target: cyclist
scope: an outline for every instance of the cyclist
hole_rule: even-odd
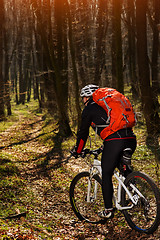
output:
[[[114,216],[112,202],[113,193],[113,189],[112,178],[114,170],[119,164],[122,152],[126,148],[131,148],[133,153],[136,148],[136,137],[131,128],[123,128],[113,133],[105,138],[104,142],[104,146],[102,154],[101,164],[102,170],[102,190],[105,208],[102,212],[98,213],[99,216],[103,218],[111,218]],[[106,122],[108,117],[107,112],[100,106],[93,101],[92,96],[93,92],[100,87],[95,85],[90,84],[82,88],[80,95],[85,106],[82,114],[81,125],[79,130],[77,134],[77,138],[76,145],[73,151],[73,156],[77,158],[82,151],[89,135],[89,129],[91,125],[96,131],[99,136],[104,127],[104,121]],[[92,123],[100,126],[96,130]]]

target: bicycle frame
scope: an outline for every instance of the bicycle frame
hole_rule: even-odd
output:
[[[119,172],[115,170],[114,173],[114,177],[117,179],[118,183],[117,193],[117,197],[116,198],[114,194],[113,197],[113,198],[115,205],[115,207],[119,210],[125,210],[133,208],[134,205],[137,205],[139,198],[141,197],[145,199],[145,198],[133,184],[130,184],[130,185],[136,194],[132,195],[130,191],[127,188],[124,183],[125,177],[119,174]],[[87,202],[93,201],[97,196],[97,188],[98,184],[96,180],[95,181],[94,191],[94,195],[91,200],[90,194],[91,186],[91,179],[93,176],[93,175],[97,174],[101,177],[102,176],[101,161],[94,159],[94,161],[93,165],[90,170],[90,177],[88,180],[88,185],[87,198]],[[131,206],[123,207],[121,205],[121,191],[123,187],[124,189],[132,202]]]
[[[152,179],[146,174],[139,171],[131,171],[131,173],[125,177],[127,172],[123,171],[125,164],[128,171],[130,168],[130,163],[123,161],[120,164],[119,170],[116,168],[113,174],[114,196],[113,194],[114,210],[120,210],[124,215],[125,219],[130,227],[134,230],[145,233],[149,234],[154,232],[158,228],[160,221],[160,193],[158,188]],[[70,187],[69,195],[72,208],[75,214],[79,220],[94,224],[104,224],[106,221],[106,219],[102,219],[99,214],[104,208],[104,204],[102,190],[101,186],[102,182],[102,174],[101,163],[98,159],[99,154],[103,152],[103,146],[95,150],[85,149],[82,154],[82,158],[85,158],[88,154],[88,157],[85,162],[90,164],[89,171],[85,170],[77,174],[72,181]],[[91,158],[91,155],[94,156],[94,163],[93,158]]]

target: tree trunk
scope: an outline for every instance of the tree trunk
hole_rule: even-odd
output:
[[[69,33],[69,42],[71,57],[72,64],[73,70],[73,74],[75,89],[75,97],[76,109],[78,117],[78,130],[80,126],[81,114],[81,110],[79,100],[79,92],[78,77],[78,73],[76,64],[75,47],[73,40],[72,25],[72,20],[70,12],[70,8],[69,4],[67,4],[68,6],[68,15],[69,31],[68,29]]]
[[[157,112],[156,111],[154,102],[153,97],[153,95],[150,83],[150,74],[148,58],[147,51],[147,42],[146,21],[146,17],[147,1],[145,0],[136,0],[136,19],[137,39],[137,51],[138,63],[139,75],[141,94],[143,110],[144,115],[146,122],[147,129],[148,135],[154,137],[159,131],[160,126],[159,123],[159,117]]]
[[[67,35],[67,9],[66,7],[67,1],[61,0],[55,0],[54,5],[55,3],[55,20],[56,26],[57,48],[57,61],[54,56],[55,62],[51,61],[54,65],[55,75],[55,89],[59,112],[60,133],[65,136],[70,136],[72,133],[69,125],[68,112],[68,56]],[[53,54],[53,49],[52,52]]]
[[[152,74],[152,84],[153,94],[156,102],[158,103],[159,84],[158,77],[158,72],[159,74],[158,67],[158,50],[160,45],[159,44],[159,31],[156,25],[160,23],[160,1],[158,0],[153,0],[154,5],[154,11],[153,28],[153,37],[152,54],[152,60],[151,64]]]
[[[54,0],[54,13],[55,25],[54,27],[55,31],[55,35],[54,35],[56,43],[53,43],[52,35],[51,16],[51,5],[50,0],[43,0],[43,6],[39,5],[37,1],[32,1],[34,7],[36,11],[37,19],[37,29],[40,36],[43,47],[44,56],[45,60],[44,62],[46,66],[45,79],[45,86],[47,86],[47,90],[53,90],[52,85],[54,88],[54,92],[52,91],[52,99],[56,98],[56,102],[58,107],[59,119],[59,133],[66,137],[70,136],[72,134],[69,123],[68,115],[67,111],[68,107],[66,107],[68,103],[68,76],[63,74],[67,72],[66,70],[67,62],[66,37],[66,27],[65,2],[62,0]],[[51,110],[54,112],[54,108]],[[47,83],[51,82],[51,84]]]
[[[107,5],[107,1],[98,1],[97,6],[98,9],[96,25],[96,34],[95,32],[96,38],[95,42],[96,46],[95,53],[94,59],[95,58],[95,67],[94,83],[97,85],[99,85],[101,78],[102,71],[104,67],[105,63],[105,53],[106,55],[105,46],[106,42],[105,41],[106,34],[108,26],[108,15],[107,10],[108,12]]]
[[[112,0],[112,15],[113,13],[112,20],[112,28],[113,32],[112,45],[112,70],[113,84],[116,89],[122,93],[124,92],[123,72],[122,53],[122,45],[121,26],[121,0]]]
[[[0,27],[1,25],[0,30],[0,121],[2,121],[3,120],[5,116],[4,103],[4,86],[3,69],[3,42],[4,26],[4,1],[2,0],[0,2]]]
[[[139,97],[139,89],[137,76],[136,53],[136,46],[135,29],[135,13],[134,4],[134,0],[127,0],[127,19],[128,37],[128,47],[129,67],[129,73],[131,84],[131,89],[133,98],[136,99]]]
[[[4,75],[5,91],[5,103],[7,107],[7,112],[9,117],[12,114],[11,109],[11,104],[10,100],[11,101],[10,95],[9,76],[9,58],[8,43],[8,38],[6,30],[6,29],[5,27],[4,36],[4,47],[5,55],[4,59],[5,57]]]

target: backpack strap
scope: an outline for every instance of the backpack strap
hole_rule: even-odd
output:
[[[110,108],[105,99],[109,97],[112,97],[112,95],[108,95],[102,98],[103,99],[98,99],[98,101],[103,101],[108,111],[107,113],[108,117],[107,122],[106,120],[107,126],[110,124],[110,117],[111,119],[110,113],[112,109],[113,108]],[[103,126],[102,125],[102,127],[103,127]]]
[[[123,116],[126,122],[129,123],[129,122],[126,116],[124,116],[126,115],[122,113]]]
[[[96,138],[99,126],[100,127],[104,127],[104,128],[108,126],[109,125],[97,125],[93,123],[90,125],[95,128],[95,141],[96,143]]]

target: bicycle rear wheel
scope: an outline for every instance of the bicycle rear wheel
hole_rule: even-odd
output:
[[[151,178],[147,175],[143,173],[139,172],[131,172],[133,173],[129,174],[124,183],[127,187],[134,197],[134,199],[138,200],[137,204],[132,207],[132,208],[128,210],[124,210],[123,213],[127,222],[131,228],[137,231],[142,232],[149,234],[154,232],[157,229],[160,222],[160,195],[158,187],[156,185]],[[122,189],[122,206],[131,206],[132,204],[131,200],[129,198],[124,189]]]
[[[70,201],[74,212],[79,219],[79,220],[95,224],[101,223],[105,223],[106,221],[105,219],[101,219],[98,215],[98,212],[103,210],[104,206],[104,205],[101,186],[101,180],[98,175],[94,175],[90,180],[90,176],[89,172],[82,172],[75,176],[75,177],[72,181],[70,187]],[[87,200],[88,185],[89,181],[91,184],[90,193],[88,198]],[[95,189],[97,189],[96,191],[95,193]]]

